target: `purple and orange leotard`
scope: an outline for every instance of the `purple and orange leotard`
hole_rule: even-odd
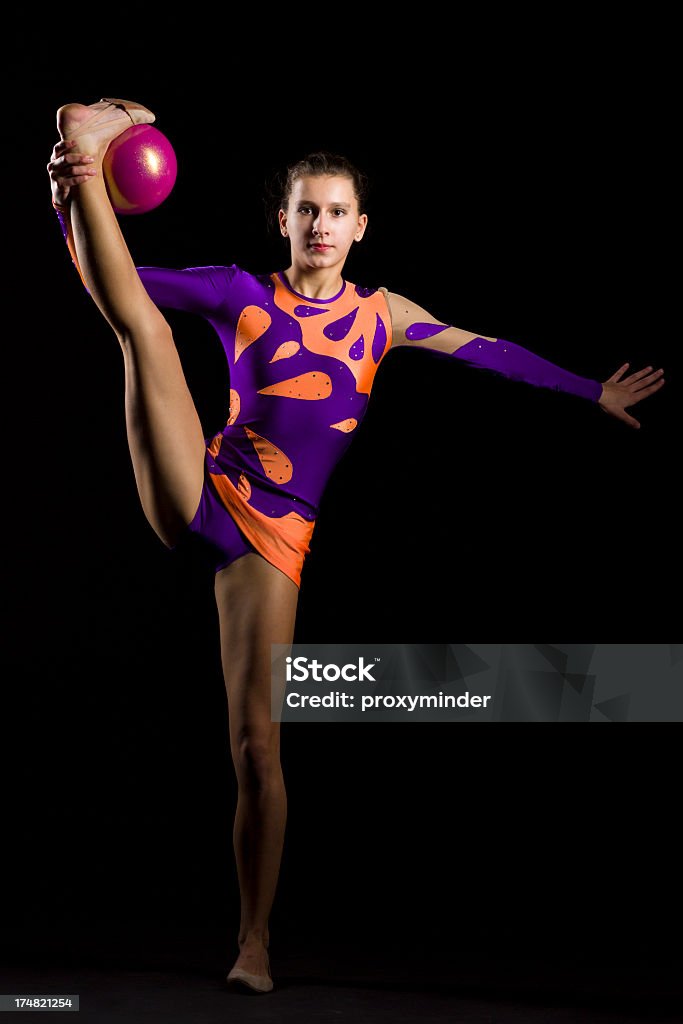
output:
[[[155,305],[201,314],[212,324],[223,344],[230,371],[230,407],[225,428],[206,440],[205,481],[199,507],[187,530],[188,536],[196,534],[212,557],[215,572],[251,550],[259,553],[298,585],[325,485],[365,414],[376,371],[392,344],[392,322],[386,289],[366,289],[345,281],[338,294],[319,301],[294,292],[282,272],[254,275],[234,264],[173,270],[138,266],[137,271]],[[574,374],[509,341],[476,336],[445,354],[479,368],[598,402],[603,390],[600,382]],[[416,321],[404,327],[407,342],[422,343],[449,330],[450,324]],[[68,216],[55,207],[76,268],[80,272]]]
[[[391,346],[391,321],[386,295],[381,289],[363,288],[345,280],[339,292],[328,299],[311,299],[292,290],[283,272],[252,274],[234,264],[182,269],[137,267],[139,275],[154,304],[200,314],[210,322],[218,334],[228,361],[230,380],[229,416],[221,432],[206,438],[205,483],[199,508],[187,531],[199,535],[212,556],[215,572],[248,551],[257,551],[298,585],[325,485],[352,440],[366,412],[377,368]],[[74,263],[80,273],[68,217],[59,216]]]

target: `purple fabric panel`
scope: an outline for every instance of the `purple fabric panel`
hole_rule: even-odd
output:
[[[532,385],[570,393],[594,402],[598,401],[602,393],[602,386],[600,382],[577,375],[554,364],[517,344],[501,339],[493,342],[478,336],[451,353],[452,356],[474,366],[494,371],[509,378],[523,381]]]
[[[149,296],[157,306],[176,309],[207,317],[215,315],[225,298],[226,290],[235,267],[219,267],[211,266],[176,269],[143,266],[136,268]]]
[[[409,326],[406,331],[406,337],[410,340],[423,340],[449,329],[450,325],[426,323],[427,322],[416,322]]]
[[[53,208],[57,216],[63,235],[65,241],[69,250],[72,261],[76,267],[74,259],[75,247],[73,240],[70,236],[71,231],[70,216],[67,211],[63,211],[53,204]],[[92,294],[84,283],[84,287],[88,295]]]
[[[58,220],[63,233],[64,240],[68,242],[68,230],[67,219],[64,212],[53,205],[53,207],[57,215]]]

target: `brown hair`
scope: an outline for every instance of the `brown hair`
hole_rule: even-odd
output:
[[[305,176],[344,176],[351,179],[360,214],[365,213],[369,189],[369,178],[344,156],[324,150],[311,153],[287,167],[285,171],[276,173],[267,188],[267,218],[276,228],[278,224],[278,211],[287,209],[294,183],[299,178]]]

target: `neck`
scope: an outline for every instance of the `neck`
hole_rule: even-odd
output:
[[[314,299],[324,299],[331,298],[337,295],[344,285],[344,281],[342,275],[343,261],[332,266],[317,268],[303,266],[293,263],[283,272],[290,286],[294,291]]]

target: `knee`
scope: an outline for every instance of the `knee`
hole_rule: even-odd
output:
[[[151,303],[135,317],[125,324],[114,327],[120,342],[125,348],[134,350],[140,346],[153,348],[170,343],[175,347],[175,343],[171,326],[157,307]]]
[[[273,736],[254,733],[242,736],[233,754],[233,758],[239,783],[247,786],[261,789],[267,787],[281,770],[279,752],[279,748]]]

